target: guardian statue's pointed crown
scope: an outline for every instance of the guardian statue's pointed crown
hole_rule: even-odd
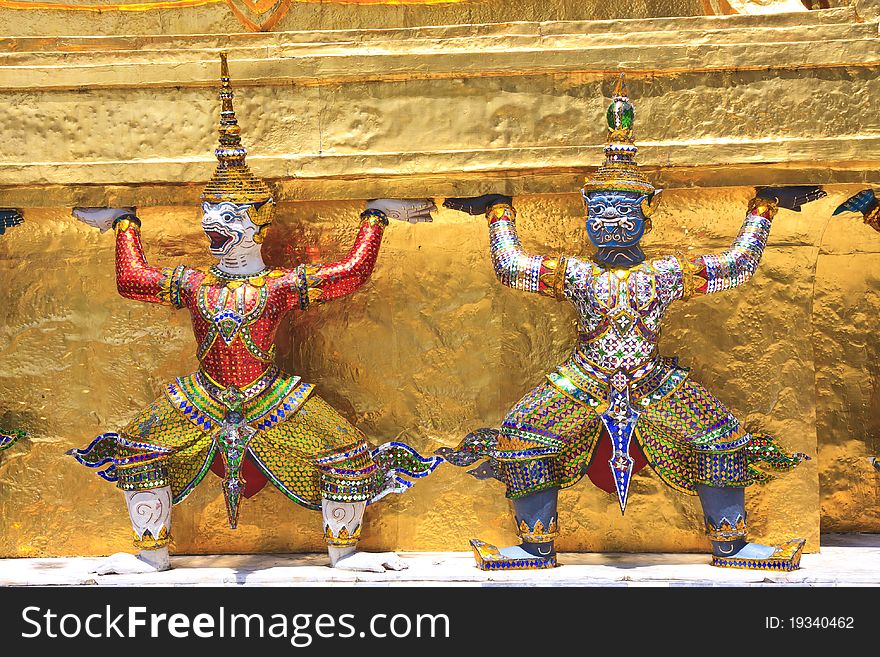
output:
[[[613,100],[606,113],[608,128],[608,138],[604,151],[606,159],[604,164],[591,175],[586,178],[583,190],[584,194],[596,191],[612,190],[617,191],[628,191],[651,195],[656,190],[644,174],[640,171],[635,159],[638,150],[633,141],[633,130],[635,111],[629,99],[624,74],[621,73],[614,90]]]
[[[233,105],[234,96],[230,80],[226,54],[221,52],[221,88],[219,94],[221,105],[219,132],[219,145],[215,152],[218,163],[213,176],[200,197],[204,202],[215,203],[228,202],[238,204],[251,204],[256,207],[250,211],[250,219],[260,227],[270,224],[274,215],[274,203],[271,190],[265,182],[253,174],[246,163],[247,150],[242,145],[240,131]]]

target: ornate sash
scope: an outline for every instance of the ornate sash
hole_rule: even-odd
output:
[[[625,511],[634,463],[630,448],[639,417],[645,409],[658,402],[679,388],[688,376],[688,370],[678,367],[677,359],[658,358],[630,372],[619,370],[611,374],[596,370],[576,356],[546,376],[551,384],[567,396],[594,409],[598,414],[612,442],[612,455],[609,462],[621,510]]]
[[[273,367],[262,376],[243,390],[235,386],[224,388],[213,381],[201,371],[193,375],[178,378],[167,387],[166,395],[174,407],[190,422],[203,431],[211,435],[214,448],[219,451],[226,470],[223,487],[230,527],[236,527],[244,481],[241,475],[241,467],[250,442],[258,432],[267,430],[293,416],[306,400],[313,389],[313,384],[302,384],[300,378],[280,375],[278,369]]]

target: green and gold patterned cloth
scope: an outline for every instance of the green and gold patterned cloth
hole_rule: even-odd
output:
[[[0,451],[4,450],[10,447],[18,440],[26,436],[25,432],[17,429],[8,431],[0,429]]]
[[[409,479],[425,477],[443,460],[437,457],[423,457],[403,442],[389,442],[373,448],[362,433],[313,392],[314,386],[273,370],[246,390],[219,387],[201,373],[179,378],[166,387],[165,393],[146,408],[121,432],[102,434],[83,450],[71,450],[71,454],[82,464],[97,469],[99,475],[126,490],[141,490],[170,485],[175,503],[180,502],[201,482],[217,458],[222,462],[224,474],[223,485],[231,526],[235,526],[240,499],[245,490],[245,464],[249,461],[269,481],[292,500],[311,509],[320,509],[322,499],[374,502],[390,492],[401,492],[413,485]]]
[[[687,370],[679,367],[674,359],[658,359],[647,375],[630,388],[632,408],[638,408],[633,435],[644,459],[666,484],[682,492],[695,494],[697,485],[741,487],[771,479],[774,474],[790,470],[807,457],[802,453],[788,454],[768,435],[746,431],[724,405],[699,384],[689,379]],[[478,477],[493,476],[506,484],[508,497],[515,499],[549,488],[565,488],[578,482],[591,469],[606,426],[602,419],[610,401],[608,384],[568,363],[550,373],[545,381],[526,394],[510,411],[499,429],[484,429],[470,433],[456,449],[443,454],[454,465],[468,466],[482,458],[489,458],[489,467],[475,471]]]

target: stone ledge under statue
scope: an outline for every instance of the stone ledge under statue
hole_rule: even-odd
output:
[[[0,559],[0,586],[141,586],[146,585],[263,586],[279,585],[362,586],[545,586],[614,587],[669,586],[818,586],[841,585],[880,586],[880,534],[822,535],[823,548],[820,553],[803,555],[802,569],[792,572],[773,572],[714,568],[708,564],[704,556],[661,553],[558,553],[563,565],[556,569],[535,571],[484,571],[474,568],[472,554],[465,552],[401,552],[400,556],[408,566],[406,570],[381,573],[341,571],[329,567],[327,556],[321,554],[197,555],[172,557],[173,569],[164,572],[134,575],[95,575],[93,571],[102,561],[102,557]]]

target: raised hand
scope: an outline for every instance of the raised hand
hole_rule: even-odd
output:
[[[865,215],[878,204],[878,200],[875,195],[873,189],[865,189],[850,197],[835,209],[831,216],[840,214],[844,212],[857,212]]]
[[[123,208],[89,207],[76,207],[72,209],[72,215],[87,225],[100,229],[102,233],[108,230],[112,227],[114,221],[119,217],[134,213],[135,209],[131,207]]]
[[[21,211],[17,209],[8,208],[0,209],[0,235],[3,235],[7,229],[18,225],[23,222],[23,217]]]
[[[776,187],[756,187],[756,197],[776,202],[779,207],[797,212],[801,212],[801,206],[805,204],[825,197],[828,194],[819,186],[780,186]]]
[[[510,204],[513,199],[509,196],[494,194],[489,194],[476,197],[460,198],[447,198],[442,205],[450,209],[467,213],[473,215],[485,214],[491,206],[498,204]]]
[[[431,199],[372,199],[366,203],[366,208],[382,211],[388,218],[411,223],[429,222],[433,220],[431,213],[438,209]]]

